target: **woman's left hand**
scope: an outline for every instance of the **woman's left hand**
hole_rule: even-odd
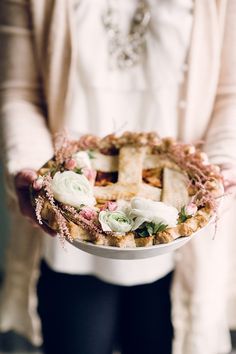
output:
[[[236,194],[236,166],[231,164],[223,164],[221,165],[220,166],[222,175],[223,175],[224,180],[224,184],[225,192],[228,194]]]
[[[34,227],[39,227],[43,229],[43,231],[51,235],[51,236],[55,236],[56,232],[51,229],[44,224],[43,225],[39,225],[39,224],[36,217],[34,208],[32,206],[30,198],[30,187],[37,178],[38,177],[36,171],[32,169],[22,169],[15,177],[15,186],[18,199],[19,207],[21,212],[28,220]]]

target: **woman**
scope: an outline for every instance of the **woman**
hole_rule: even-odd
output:
[[[223,1],[202,0],[136,1],[63,1],[10,0],[1,2],[1,42],[3,55],[1,61],[1,110],[6,166],[9,182],[9,191],[13,193],[14,180],[21,212],[29,218],[33,218],[26,191],[36,175],[35,171],[52,155],[52,134],[65,127],[75,135],[90,133],[102,135],[119,130],[157,130],[161,136],[170,135],[186,141],[205,140],[204,147],[212,162],[228,168],[231,177],[236,161],[236,137],[235,112],[236,74],[234,70],[236,59],[234,16],[236,12],[236,5],[233,0]],[[43,260],[38,289],[39,307],[46,353],[111,353],[117,325],[121,333],[122,353],[171,353],[172,327],[170,320],[170,285],[173,269],[176,269],[172,292],[173,304],[173,322],[175,333],[173,352],[178,354],[227,353],[230,347],[225,316],[225,282],[227,248],[219,236],[212,242],[213,229],[209,228],[205,235],[181,249],[176,260],[173,254],[141,261],[116,261],[93,257],[78,251],[69,246],[66,254],[56,240],[45,236],[41,252],[38,233],[24,221],[14,212],[15,221],[8,263],[9,275],[6,279],[1,326],[3,330],[13,328],[39,342],[39,338],[34,336],[39,324],[35,316],[34,289],[37,277],[37,266],[42,256]],[[23,319],[20,313],[22,327],[14,316],[6,318],[5,311],[20,298],[30,316]],[[15,268],[20,265],[24,271],[16,291],[12,290]],[[218,233],[226,232],[222,217],[218,226]],[[145,306],[142,299],[149,299],[151,305]],[[219,268],[221,272],[216,279],[215,274]],[[28,303],[24,296],[26,292],[29,296]]]

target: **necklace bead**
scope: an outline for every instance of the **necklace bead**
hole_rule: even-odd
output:
[[[129,33],[126,35],[122,34],[120,29],[116,20],[117,17],[112,8],[110,6],[105,13],[102,18],[103,24],[107,34],[108,40],[108,50],[111,67],[113,69],[119,69],[121,70],[133,67],[141,62],[143,53],[145,49],[145,38],[148,27],[151,17],[151,15],[146,1],[142,1],[140,0],[137,8],[131,21]]]

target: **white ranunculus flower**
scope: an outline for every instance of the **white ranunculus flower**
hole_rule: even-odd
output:
[[[86,168],[91,169],[91,162],[88,153],[85,151],[80,151],[72,155],[72,160],[73,158],[76,162],[76,167],[81,169]]]
[[[67,204],[76,208],[78,208],[82,205],[89,206],[93,206],[96,202],[96,201],[93,195],[93,189],[87,178],[83,175],[78,174],[72,171],[65,171],[61,173],[57,171],[52,180],[52,189],[54,197],[57,201]]]
[[[131,200],[131,217],[135,218],[134,224],[132,229],[135,230],[141,226],[145,222],[151,222],[155,224],[161,223],[168,226],[168,227],[172,227],[176,226],[178,217],[178,210],[174,207],[167,205],[162,202],[158,202],[147,199],[140,197],[136,197]]]
[[[129,218],[126,214],[121,211],[115,211],[111,212],[111,211],[104,210],[99,213],[99,220],[101,224],[103,231],[110,231],[124,233],[129,232],[132,228],[133,224],[133,220]]]

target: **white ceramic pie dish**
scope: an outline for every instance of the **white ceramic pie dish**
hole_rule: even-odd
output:
[[[208,223],[202,228],[190,236],[185,237],[181,237],[169,243],[156,245],[148,247],[121,248],[108,246],[98,245],[93,244],[93,243],[80,240],[75,240],[72,242],[68,241],[75,247],[83,251],[93,255],[101,257],[106,258],[125,260],[133,260],[142,259],[159,256],[176,250],[181,247],[188,242],[194,237],[200,234],[202,230],[206,228],[211,223],[215,220],[215,217],[213,216]]]

